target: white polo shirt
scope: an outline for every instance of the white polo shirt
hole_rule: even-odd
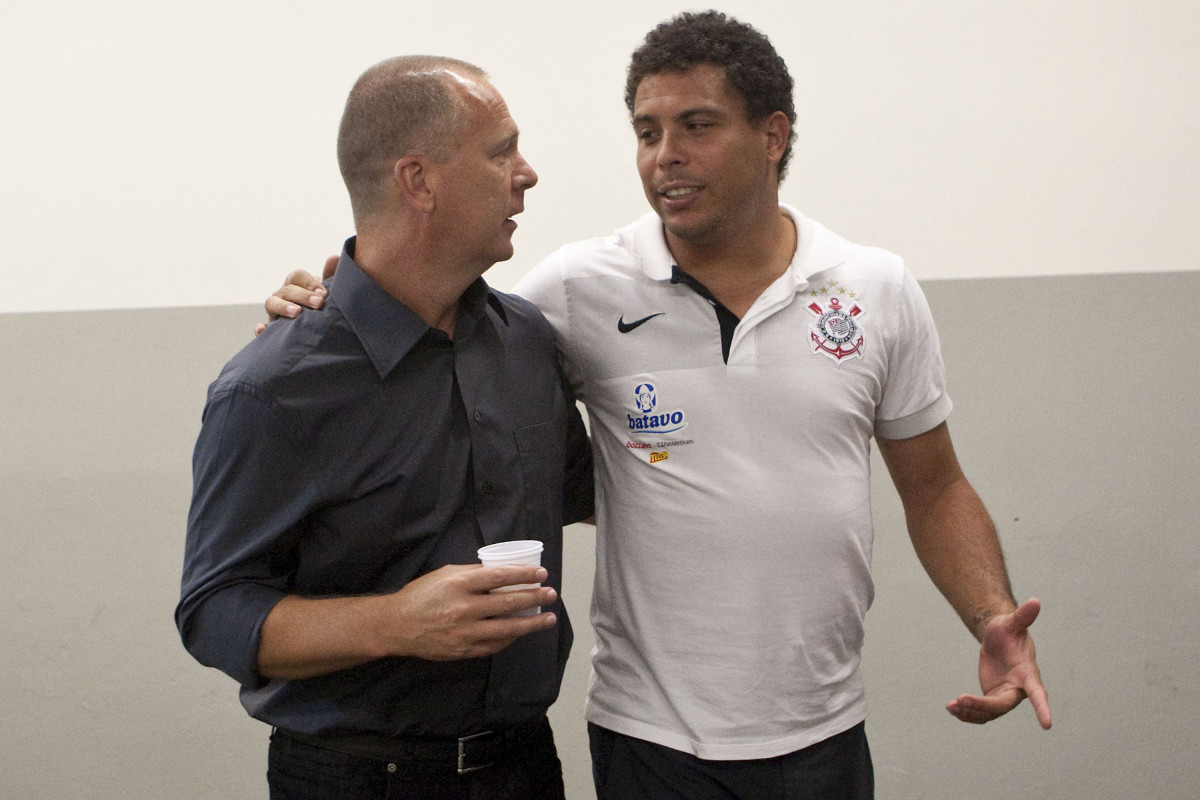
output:
[[[683,282],[671,282],[673,262],[658,218],[651,213],[613,235],[565,246],[529,273],[515,290],[539,306],[555,330],[567,374],[589,414],[596,457],[597,559],[591,620],[596,636],[586,718],[603,727],[713,760],[768,758],[806,747],[855,725],[866,716],[859,666],[864,614],[872,601],[869,439],[910,437],[939,425],[950,413],[938,338],[924,296],[899,257],[885,251],[852,244],[784,205],[797,225],[799,247],[788,270],[761,295],[734,330],[726,364],[713,304]]]

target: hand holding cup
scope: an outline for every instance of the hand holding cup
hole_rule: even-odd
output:
[[[520,565],[540,566],[543,542],[535,540],[515,540],[496,543],[481,548],[476,552],[484,566]],[[537,588],[541,584],[515,584],[496,588],[494,592],[503,592],[525,590]],[[519,611],[507,616],[531,616],[539,614],[541,610],[540,606]]]

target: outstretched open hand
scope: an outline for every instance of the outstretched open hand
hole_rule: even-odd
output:
[[[980,652],[979,673],[982,695],[961,695],[947,705],[947,711],[964,722],[983,724],[999,717],[1016,707],[1025,697],[1029,698],[1039,722],[1044,729],[1051,728],[1051,715],[1047,696],[1037,664],[1035,647],[1028,630],[1039,614],[1042,604],[1036,599],[1030,599],[1011,613],[995,617],[987,623]]]

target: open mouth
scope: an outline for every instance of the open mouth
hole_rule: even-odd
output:
[[[658,190],[662,205],[668,209],[682,209],[695,202],[704,189],[701,185],[667,184]]]

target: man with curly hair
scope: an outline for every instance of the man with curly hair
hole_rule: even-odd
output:
[[[901,259],[884,251],[852,244],[778,200],[795,135],[792,80],[782,59],[759,31],[717,12],[682,14],[653,29],[631,59],[625,95],[638,143],[637,165],[652,213],[609,236],[568,245],[546,259],[516,286],[551,321],[571,387],[588,409],[596,461],[597,562],[592,611],[596,640],[586,713],[599,798],[871,798],[874,791],[860,663],[864,615],[871,601],[870,447],[874,437],[904,505],[911,540],[927,572],[980,643],[981,695],[962,695],[946,707],[958,719],[981,724],[1006,713],[1028,696],[1043,728],[1052,721],[1028,628],[1041,609],[1037,600],[1015,603],[994,525],[957,461],[946,423],[951,409],[937,334],[924,296]],[[307,291],[286,286],[267,310],[292,314]]]
[[[600,798],[865,798],[874,794],[860,663],[864,614],[872,599],[869,443],[874,436],[903,501],[913,544],[933,580],[981,643],[982,696],[960,696],[947,708],[965,721],[984,722],[1010,711],[1028,694],[1044,727],[1051,719],[1027,628],[1040,610],[1036,599],[1018,607],[1012,596],[996,531],[956,458],[945,421],[950,411],[937,335],[923,295],[899,257],[848,242],[778,200],[794,140],[793,82],[782,59],[761,32],[717,12],[679,15],[652,30],[630,60],[625,96],[638,142],[637,165],[652,213],[609,237],[569,245],[542,262],[515,289],[538,306],[554,326],[569,378],[589,412],[597,461],[597,564],[592,616],[597,639],[587,710],[597,791]],[[657,408],[649,415],[631,407],[628,386],[653,385]]]

